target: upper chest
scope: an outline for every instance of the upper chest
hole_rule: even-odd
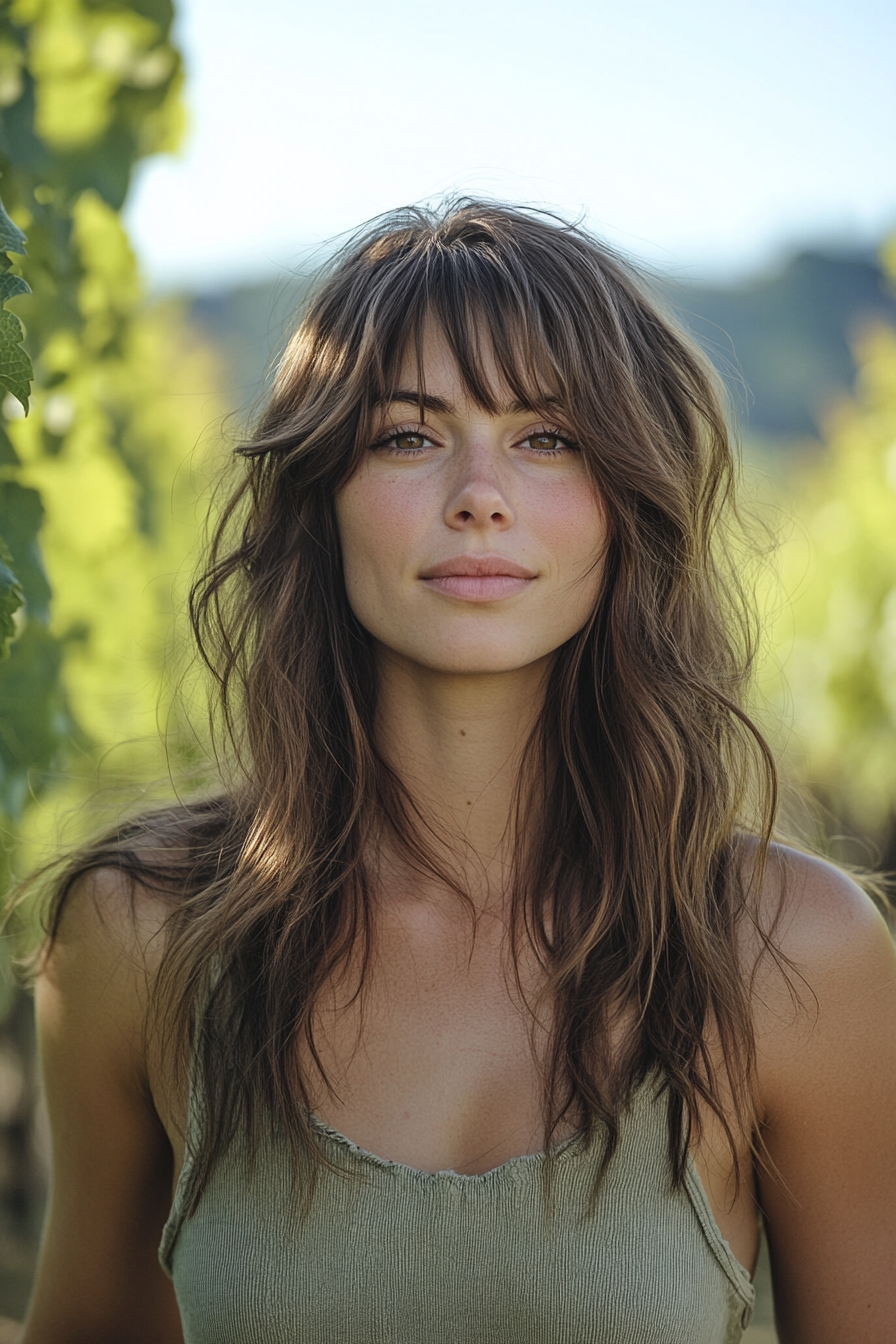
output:
[[[320,1070],[307,1052],[301,1062],[311,1086],[311,1109],[321,1120],[372,1154],[420,1171],[480,1175],[522,1155],[545,1149],[544,1080],[554,1022],[552,1008],[538,998],[545,977],[533,953],[511,957],[505,928],[498,920],[481,919],[474,938],[467,927],[424,912],[393,919],[378,929],[366,966],[358,960],[319,993],[314,1021],[314,1043]],[[699,1141],[691,1147],[695,1166],[720,1229],[742,1264],[753,1266],[758,1246],[757,1215],[748,1154],[741,1153],[748,1178],[737,1190],[731,1156],[720,1121],[707,1112]],[[556,1143],[576,1132],[574,1119],[554,1133]],[[182,1139],[173,1134],[178,1170],[182,1161]]]
[[[509,1158],[543,1148],[541,1068],[545,1058],[550,1022],[539,1022],[530,1009],[538,993],[537,970],[524,963],[515,975],[502,927],[494,920],[481,919],[474,938],[467,929],[425,912],[423,916],[395,918],[380,928],[361,982],[360,965],[351,967],[339,983],[328,985],[319,997],[315,1021],[315,1045],[326,1079],[310,1070],[316,1085],[313,1108],[320,1117],[372,1151],[427,1171],[452,1168],[474,1174]]]

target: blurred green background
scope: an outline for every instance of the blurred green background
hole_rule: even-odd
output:
[[[147,298],[121,217],[135,164],[176,146],[183,130],[181,58],[171,41],[172,5],[165,0],[113,4],[14,0],[0,10],[0,193],[12,225],[2,224],[0,348],[0,815],[4,885],[91,831],[127,797],[163,795],[206,762],[201,698],[184,666],[183,602],[211,483],[259,397],[306,281],[298,276]],[[850,861],[896,868],[896,244],[882,239],[879,249],[796,249],[774,269],[726,287],[659,281],[668,302],[707,350],[726,379],[743,441],[745,498],[778,543],[757,574],[765,631],[756,710],[796,787],[785,818],[796,833]],[[25,1307],[46,1185],[46,1137],[38,1103],[30,1000],[12,976],[13,957],[34,937],[33,916],[25,905],[0,940],[0,1317],[19,1319]],[[774,1339],[764,1267],[753,1341]],[[28,386],[23,350],[34,364],[29,413],[23,415]]]

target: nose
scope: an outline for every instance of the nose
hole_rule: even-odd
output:
[[[446,524],[456,530],[497,528],[504,531],[514,520],[514,513],[505,485],[502,481],[494,449],[486,443],[473,443],[458,458],[458,470],[453,481],[445,512]]]

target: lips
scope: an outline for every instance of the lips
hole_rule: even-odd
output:
[[[493,577],[506,577],[529,580],[536,578],[534,572],[511,560],[500,556],[463,554],[438,563],[428,568],[420,577],[425,580],[459,576],[480,578]]]
[[[524,591],[538,575],[516,562],[500,556],[463,554],[435,564],[419,576],[428,587],[447,596],[465,601],[490,602],[509,597]]]

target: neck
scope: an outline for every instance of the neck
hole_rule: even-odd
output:
[[[380,657],[376,729],[378,748],[408,790],[414,804],[431,830],[425,838],[438,861],[458,877],[478,908],[493,905],[504,897],[514,849],[513,810],[523,752],[542,704],[549,659],[508,673],[463,675],[434,672],[386,651]],[[391,881],[399,877],[396,866],[410,876],[410,865],[393,854],[385,855]],[[424,881],[429,897],[434,894],[428,881]],[[420,889],[419,872],[413,882]]]

